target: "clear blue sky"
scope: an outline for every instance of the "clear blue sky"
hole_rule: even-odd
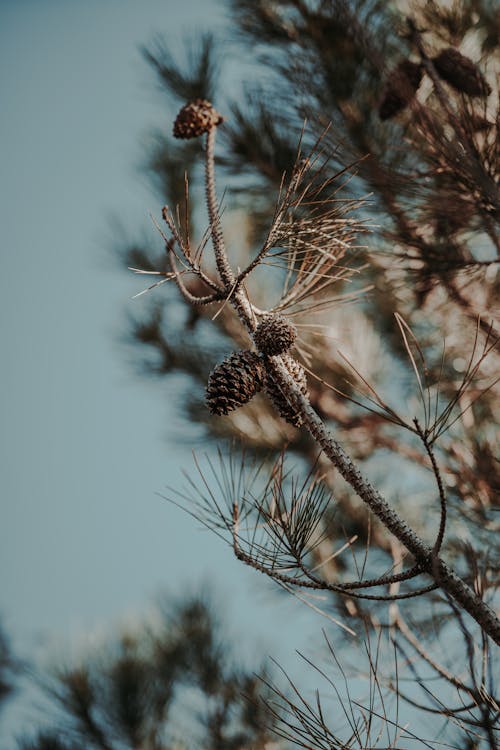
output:
[[[142,285],[111,267],[109,216],[117,213],[132,230],[147,224],[148,211],[158,214],[160,208],[135,169],[141,157],[141,139],[149,126],[170,126],[151,73],[137,49],[158,31],[164,32],[177,50],[183,33],[215,24],[223,34],[224,8],[209,0],[0,0],[0,79],[2,110],[0,121],[0,214],[1,236],[0,312],[1,362],[0,416],[2,492],[0,530],[0,614],[16,648],[25,656],[57,638],[62,644],[106,629],[123,618],[141,616],[157,593],[165,589],[176,592],[212,581],[227,609],[243,639],[260,638],[266,651],[279,642],[282,649],[296,644],[293,634],[282,630],[291,610],[283,602],[272,605],[269,590],[255,573],[244,570],[220,543],[154,493],[181,481],[180,466],[192,466],[183,422],[175,415],[175,386],[146,381],[134,376],[118,341],[127,307],[142,304],[129,299]],[[151,242],[158,243],[157,235],[150,229]]]

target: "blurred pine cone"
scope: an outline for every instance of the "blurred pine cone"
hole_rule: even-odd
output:
[[[206,392],[206,400],[209,411],[213,414],[224,415],[245,404],[264,386],[265,378],[265,371],[261,357],[256,353],[249,350],[245,350],[232,354],[211,371]]]
[[[487,97],[491,92],[491,88],[474,62],[454,48],[450,47],[440,52],[440,54],[432,60],[434,66],[440,77],[458,91],[466,94],[472,97]]]
[[[266,386],[266,391],[276,409],[281,417],[291,424],[296,427],[300,427],[303,421],[301,416],[294,407],[290,405],[276,382],[268,375]],[[290,374],[298,387],[304,396],[308,396],[308,392],[306,375],[302,366],[290,355],[284,353],[283,358],[284,362]]]
[[[173,128],[173,134],[175,138],[188,139],[197,137],[217,126],[223,121],[222,117],[208,100],[201,99],[197,99],[188,103],[181,109],[176,118]]]
[[[422,78],[422,66],[409,60],[403,60],[388,76],[382,99],[379,108],[379,115],[380,119],[385,120],[393,117],[407,106],[413,98],[420,85]]]
[[[295,326],[284,317],[277,314],[272,314],[264,317],[256,329],[254,335],[254,341],[256,346],[259,351],[268,356],[272,356],[279,355],[289,350],[293,345],[297,336],[297,332]]]

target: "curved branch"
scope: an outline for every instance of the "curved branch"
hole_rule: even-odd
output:
[[[243,551],[239,545],[237,539],[237,534],[233,535],[233,550],[236,557],[244,563],[274,580],[289,586],[325,591],[332,591],[353,598],[370,600],[375,601],[395,601],[401,599],[413,598],[429,592],[438,588],[438,583],[433,583],[426,587],[410,592],[403,594],[381,595],[373,595],[362,593],[346,588],[342,585],[331,584],[323,582],[316,583],[312,581],[306,581],[287,576],[277,571],[268,568],[257,560]]]
[[[164,206],[162,210],[162,216],[172,234],[172,240],[167,238],[153,217],[153,222],[165,241],[167,253],[171,253],[177,258],[174,248],[175,241],[176,242],[190,270],[200,278],[209,288],[213,289],[215,293],[220,294],[222,300],[224,291],[218,284],[205,273],[197,262],[194,262],[188,246],[186,247],[169,212],[168,206]]]
[[[366,581],[357,581],[346,583],[333,584],[322,581],[309,574],[302,566],[300,568],[311,580],[302,580],[288,576],[266,566],[250,555],[242,550],[238,542],[239,509],[237,502],[233,502],[233,550],[236,557],[244,563],[274,580],[290,586],[325,591],[331,591],[354,598],[378,601],[393,601],[415,597],[438,588],[438,583],[433,583],[420,589],[402,594],[374,595],[359,593],[358,589],[374,586],[383,585],[388,582],[389,578],[395,580],[404,580],[415,576],[422,571],[415,572],[418,566],[407,572],[383,579],[374,579]]]
[[[374,579],[369,579],[357,581],[345,582],[338,584],[332,584],[343,587],[348,592],[358,589],[369,588],[401,582],[414,578],[423,572],[419,565],[416,565],[407,571],[397,574],[384,576]],[[326,591],[331,583],[322,580],[316,576],[298,561],[302,572],[306,575],[309,580],[318,585],[318,587],[324,587]]]
[[[433,549],[433,553],[437,555],[441,547],[445,532],[446,527],[447,509],[446,497],[439,468],[437,464],[433,450],[417,419],[415,417],[414,422],[417,431],[422,441],[430,460],[437,485],[439,494],[441,510],[439,531]]]
[[[198,296],[192,294],[187,288],[182,280],[181,275],[175,263],[176,256],[173,250],[169,248],[169,259],[172,270],[175,276],[175,281],[183,298],[191,305],[200,306],[209,304],[224,299],[224,293],[221,289],[220,291],[210,295]],[[198,276],[204,281],[201,275]]]

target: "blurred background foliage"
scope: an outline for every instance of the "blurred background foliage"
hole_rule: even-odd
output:
[[[66,665],[53,666],[52,674],[39,675],[40,685],[52,704],[54,717],[50,727],[35,733],[26,729],[20,736],[18,747],[24,750],[79,750],[85,748],[108,750],[112,748],[142,748],[146,750],[167,750],[175,748],[207,748],[229,750],[244,747],[265,747],[269,739],[271,721],[262,699],[266,693],[265,686],[254,673],[242,667],[220,619],[207,597],[184,597],[182,602],[164,598],[155,616],[122,630]]]

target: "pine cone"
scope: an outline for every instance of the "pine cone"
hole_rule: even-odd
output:
[[[215,109],[209,101],[202,99],[197,99],[188,103],[181,109],[176,118],[173,128],[173,134],[175,138],[188,139],[197,137],[217,126],[223,121],[222,117]]]
[[[281,391],[278,385],[272,378],[268,376],[266,384],[266,391],[276,409],[281,417],[291,424],[296,427],[300,427],[303,421],[301,416],[294,407],[291,406]],[[283,358],[290,374],[304,396],[308,396],[308,392],[306,375],[302,366],[290,355],[284,353]]]
[[[462,54],[456,49],[451,47],[444,50],[436,57],[432,61],[435,68],[440,77],[458,91],[466,94],[472,97],[487,97],[491,92],[491,88],[478,68],[472,60]]]
[[[296,340],[297,334],[295,326],[282,316],[277,314],[272,314],[264,317],[258,326],[254,334],[254,343],[259,351],[268,356],[272,356],[279,355],[289,350]]]
[[[404,60],[389,74],[379,109],[379,115],[380,119],[385,120],[391,118],[404,109],[410,103],[419,87],[422,79],[422,69],[421,65],[414,63],[409,60]]]
[[[220,415],[225,415],[242,405],[248,403],[253,396],[263,387],[265,380],[265,371],[261,357],[256,353],[249,350],[245,350],[232,354],[211,371],[206,392],[206,400],[209,411],[213,414]]]

